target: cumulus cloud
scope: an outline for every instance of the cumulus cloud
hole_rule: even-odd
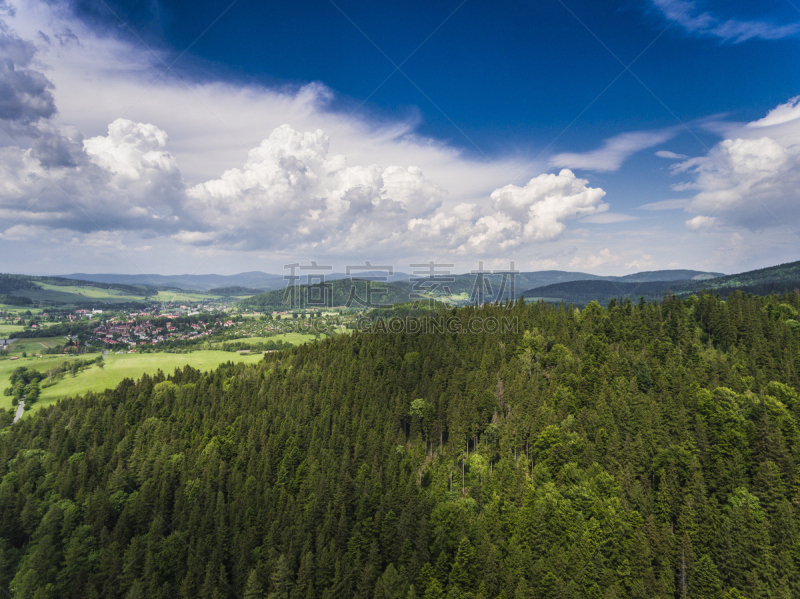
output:
[[[204,182],[189,189],[187,209],[218,229],[220,237],[235,235],[233,242],[248,248],[309,247],[332,247],[340,245],[344,237],[352,248],[387,243],[410,216],[423,215],[440,206],[444,191],[426,178],[418,167],[382,166],[376,164],[348,166],[345,155],[329,155],[330,140],[322,130],[299,132],[287,124],[277,128],[257,147],[251,150],[243,167],[226,170],[220,178]]]
[[[343,250],[341,238],[351,250],[384,247],[407,248],[417,243],[458,252],[485,252],[554,239],[564,232],[567,220],[608,210],[602,189],[590,187],[568,170],[536,177],[523,187],[508,185],[491,192],[489,209],[483,210],[475,203],[461,203],[447,207],[442,205],[447,192],[426,178],[416,166],[348,166],[344,155],[329,155],[329,140],[321,130],[301,133],[284,124],[250,153],[244,167],[227,170],[220,179],[200,183],[188,191],[189,207],[237,237],[245,245],[264,248],[294,246]],[[269,228],[269,234],[258,236],[246,234],[252,230]]]
[[[797,23],[783,24],[776,24],[763,21],[742,20],[733,18],[724,19],[699,9],[696,2],[692,0],[653,0],[653,4],[666,18],[679,24],[688,32],[700,36],[715,37],[725,41],[737,43],[756,38],[768,40],[774,40],[796,35],[800,31],[800,27]]]
[[[606,194],[602,189],[588,187],[588,180],[578,178],[568,169],[562,169],[558,175],[544,174],[532,179],[523,187],[508,185],[493,192],[491,196],[494,209],[499,213],[507,216],[522,224],[524,237],[536,240],[547,240],[555,238],[565,230],[565,220],[606,211],[609,205],[601,201]]]
[[[85,233],[100,230],[136,230],[146,235],[170,230],[175,227],[184,206],[185,191],[179,170],[171,156],[160,148],[166,143],[166,133],[151,125],[119,119],[108,126],[108,135],[84,140],[82,149],[76,141],[54,134],[42,134],[29,149],[12,146],[0,149],[0,213],[18,223],[69,229]],[[61,163],[51,160],[59,152],[66,154]]]
[[[589,187],[586,180],[577,178],[570,170],[564,169],[558,174],[543,174],[533,178],[523,187],[508,185],[491,192],[491,210],[486,214],[481,214],[477,205],[463,204],[448,212],[441,211],[428,218],[412,219],[407,226],[417,239],[430,243],[437,239],[446,239],[450,247],[461,253],[475,253],[480,254],[499,249],[506,250],[532,243],[554,240],[566,230],[566,221],[580,217],[602,212],[608,209],[608,204],[601,202],[606,193],[601,189]]]
[[[655,146],[669,140],[676,135],[677,131],[674,127],[657,131],[637,131],[623,133],[606,140],[601,148],[586,153],[563,153],[553,156],[548,163],[552,166],[604,172],[618,170],[627,159],[636,152]]]
[[[109,184],[112,190],[140,205],[150,202],[149,210],[162,212],[165,207],[176,209],[181,201],[184,187],[181,175],[175,160],[164,148],[169,140],[166,132],[153,124],[137,123],[121,117],[110,124],[106,136],[98,136],[84,140],[83,148],[88,160],[110,175]]]

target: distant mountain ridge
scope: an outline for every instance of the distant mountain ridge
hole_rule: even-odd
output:
[[[242,308],[257,310],[272,310],[301,309],[348,306],[354,308],[362,308],[388,306],[409,301],[413,294],[413,285],[402,281],[392,283],[371,281],[358,278],[347,279],[341,278],[310,285],[298,285],[293,289],[281,289],[273,290],[241,300],[239,304]]]
[[[612,299],[621,299],[626,298],[637,299],[643,296],[647,301],[661,300],[665,294],[687,295],[706,289],[715,291],[725,296],[731,291],[738,290],[759,295],[767,295],[771,293],[781,293],[800,288],[800,261],[741,273],[711,278],[694,278],[682,280],[647,280],[646,276],[639,281],[626,280],[622,278],[615,280],[582,280],[563,282],[529,289],[519,294],[527,299],[542,299],[584,305],[593,300],[606,304]],[[638,273],[642,275],[658,275],[659,271],[652,273]]]
[[[285,288],[289,281],[286,274],[274,274],[258,271],[251,271],[230,275],[204,274],[168,275],[148,274],[128,275],[124,274],[102,273],[95,274],[79,273],[60,275],[61,278],[109,284],[139,285],[176,288],[187,291],[191,290],[204,291],[241,287],[262,292]],[[605,276],[579,272],[548,270],[516,273],[515,290],[526,289],[576,280],[617,280],[625,282],[688,280],[697,277],[711,278],[724,276],[724,274],[691,270],[669,270],[644,272],[621,276]],[[427,278],[418,274],[395,272],[387,276],[387,272],[379,270],[363,271],[354,269],[349,275],[341,272],[329,273],[318,271],[313,274],[323,274],[325,282],[350,278],[371,279],[380,279],[390,283],[407,282]],[[450,288],[452,293],[462,293],[471,291],[477,276],[471,273],[436,275],[432,280]],[[503,276],[499,274],[489,274],[484,277],[495,285],[499,285]],[[296,283],[303,284],[309,283],[308,272],[298,270],[296,274],[301,277]]]
[[[201,275],[192,274],[178,275],[140,274],[134,275],[106,273],[91,274],[83,273],[76,273],[60,276],[64,278],[103,283],[156,286],[161,287],[172,287],[184,290],[191,290],[206,291],[217,288],[244,287],[254,289],[277,288],[285,283],[283,276],[256,271],[251,271],[230,275],[205,274]]]

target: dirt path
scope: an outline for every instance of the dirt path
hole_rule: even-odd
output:
[[[20,401],[17,408],[12,424],[15,423],[20,420],[20,419],[24,412],[24,398],[25,400],[24,396]]]

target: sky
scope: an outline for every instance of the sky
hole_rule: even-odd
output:
[[[279,274],[291,263],[330,265],[337,271],[369,262],[412,273],[414,264],[452,264],[452,273],[478,268],[533,270],[557,269],[609,274],[677,268],[733,273],[800,259],[800,4],[795,0],[734,1],[690,0],[630,0],[617,3],[582,0],[395,2],[305,0],[289,3],[237,1],[0,0],[0,271],[36,274],[96,273],[225,274],[256,270]]]

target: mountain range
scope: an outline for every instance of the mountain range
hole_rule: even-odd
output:
[[[666,294],[686,295],[708,289],[726,296],[731,291],[738,290],[759,295],[768,295],[772,293],[780,293],[800,288],[800,261],[741,273],[710,278],[694,278],[686,280],[655,280],[643,278],[639,280],[604,279],[567,281],[528,289],[520,294],[528,300],[562,301],[579,305],[584,305],[594,299],[604,305],[612,299],[634,298],[644,297],[646,301],[661,300]]]
[[[207,274],[162,275],[154,274],[140,274],[134,275],[106,273],[91,274],[85,273],[59,274],[60,278],[108,284],[117,284],[176,288],[184,290],[206,291],[236,287],[265,291],[284,288],[289,280],[285,274],[274,274],[258,271],[252,271],[229,275]],[[517,290],[522,290],[565,282],[583,280],[601,280],[627,282],[700,280],[725,276],[721,273],[690,270],[668,270],[641,272],[622,276],[607,276],[578,272],[547,270],[545,271],[522,272],[515,274],[515,286]],[[351,274],[315,271],[312,277],[323,274],[326,282],[350,278],[369,279],[380,279],[389,283],[412,282],[427,278],[417,273],[394,272],[388,276],[386,271],[375,270],[369,271],[353,270]],[[452,293],[470,292],[477,277],[472,272],[454,275],[435,275],[433,279],[443,287],[449,287]],[[500,285],[503,274],[486,274],[485,278],[491,282]],[[313,277],[310,281],[305,271],[298,271],[298,283],[317,282]]]

